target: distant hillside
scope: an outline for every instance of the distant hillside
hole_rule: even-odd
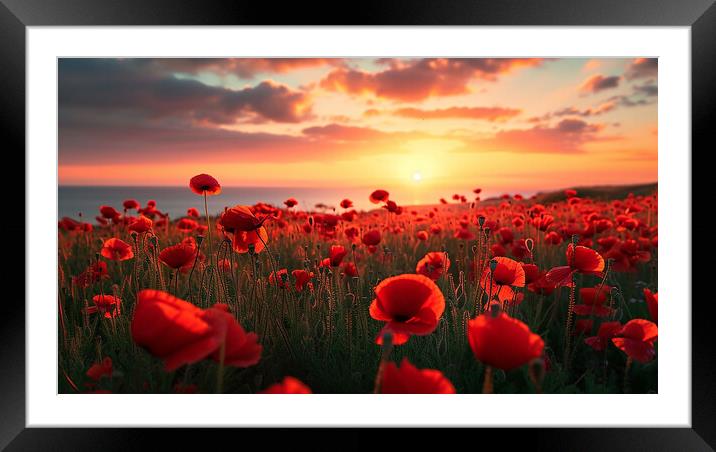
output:
[[[658,183],[650,183],[648,184],[620,185],[604,186],[568,187],[577,191],[577,196],[600,200],[622,199],[626,197],[631,193],[637,196],[642,195],[650,195],[657,191]],[[541,193],[536,194],[536,202],[544,204],[563,201],[566,197],[564,190]]]

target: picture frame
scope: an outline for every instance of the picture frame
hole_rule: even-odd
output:
[[[713,1],[591,2],[560,1],[524,2],[513,0],[498,2],[456,1],[447,6],[436,2],[418,1],[408,5],[398,2],[366,4],[353,14],[334,13],[332,17],[318,20],[309,14],[319,6],[289,5],[278,11],[273,6],[242,2],[188,2],[179,7],[170,2],[94,2],[83,0],[63,3],[3,0],[0,4],[1,56],[4,68],[0,73],[5,91],[0,106],[9,150],[25,148],[25,82],[27,77],[25,59],[26,27],[36,26],[163,25],[285,25],[301,22],[319,25],[397,25],[484,26],[507,25],[545,26],[684,26],[691,27],[692,99],[692,148],[706,152],[716,104],[713,83],[716,79],[716,8]],[[564,450],[631,450],[638,448],[653,450],[712,450],[716,445],[716,392],[713,381],[716,370],[716,359],[710,348],[710,302],[692,305],[692,428],[685,429],[520,429],[520,435],[509,435],[510,439],[532,447],[548,448],[557,444]],[[78,450],[91,448],[119,449],[141,438],[172,436],[170,440],[186,446],[194,439],[217,434],[173,429],[170,436],[166,430],[130,429],[47,429],[25,428],[25,310],[20,302],[0,304],[0,354],[5,364],[0,371],[2,410],[0,425],[0,446],[13,450],[57,449]],[[362,431],[335,429],[330,432],[355,446],[371,447],[372,442]],[[24,211],[33,207],[23,204],[23,216],[3,226],[4,237],[27,237]],[[309,440],[310,431],[292,431],[283,436],[285,441]],[[20,240],[8,240],[13,247],[12,256],[25,256],[25,250],[20,250]],[[497,428],[483,433],[495,439],[507,436]],[[24,298],[24,288],[15,283],[16,296],[7,300]],[[699,225],[693,229],[695,238],[709,233]],[[693,264],[696,282],[705,270]],[[21,179],[25,172],[10,171],[9,178]],[[693,190],[693,200],[704,197],[704,193]],[[240,432],[243,438],[245,434],[260,436],[261,432]],[[222,435],[237,435],[229,430],[221,430]],[[13,180],[9,186],[21,185],[20,180]],[[400,437],[413,436],[406,433],[389,436]]]

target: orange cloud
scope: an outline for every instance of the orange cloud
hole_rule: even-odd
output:
[[[601,140],[596,134],[605,128],[604,124],[590,124],[580,119],[568,118],[561,121],[554,127],[539,125],[529,129],[514,129],[499,131],[492,138],[474,141],[463,150],[477,150],[501,152],[526,153],[564,153],[569,154],[585,152],[582,146],[588,142]]]
[[[542,64],[542,59],[485,58],[463,59],[435,58],[403,61],[390,59],[381,61],[382,64],[390,66],[385,70],[373,73],[355,69],[342,68],[334,69],[319,83],[322,88],[331,91],[343,92],[355,95],[368,95],[398,101],[419,101],[430,97],[459,95],[469,92],[468,84],[474,79],[494,81],[500,76],[520,67],[536,66]]]
[[[514,117],[521,113],[520,109],[496,107],[449,107],[449,108],[426,110],[428,109],[410,108],[403,108],[394,110],[388,113],[395,116],[414,119],[469,119],[484,120],[492,122],[504,121]],[[374,109],[369,109],[364,112],[364,116],[369,117],[381,114],[383,113]]]

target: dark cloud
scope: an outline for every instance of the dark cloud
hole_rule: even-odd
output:
[[[656,77],[658,73],[658,59],[654,58],[636,58],[630,65],[625,72],[624,76],[627,80],[631,80],[641,78],[645,78]]]
[[[653,97],[658,96],[658,86],[655,84],[646,84],[642,85],[635,85],[634,88],[635,92],[643,94],[648,97]]]
[[[95,110],[103,114],[109,111],[113,114],[123,112],[132,117],[206,122],[216,124],[231,124],[237,122],[278,122],[295,123],[311,117],[310,99],[307,94],[270,81],[264,81],[255,86],[237,90],[206,85],[193,79],[182,79],[164,71],[164,65],[153,60],[71,59],[60,59],[58,81],[60,116],[81,110]]]
[[[367,95],[399,101],[418,101],[435,96],[449,96],[469,93],[468,84],[475,78],[492,81],[497,80],[498,76],[510,72],[516,68],[541,65],[543,59],[484,58],[458,59],[436,58],[438,59],[401,60],[391,59],[380,60],[380,64],[388,68],[378,72],[368,72],[357,69],[344,68],[334,69],[319,83],[322,88],[332,91],[344,92],[355,95]]]
[[[587,93],[597,93],[601,91],[609,89],[618,87],[621,77],[619,76],[604,76],[597,74],[587,79],[580,87],[580,91]]]

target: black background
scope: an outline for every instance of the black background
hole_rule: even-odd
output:
[[[164,451],[175,447],[200,449],[277,448],[299,445],[317,450],[370,449],[427,447],[433,440],[440,449],[457,448],[482,449],[522,446],[530,450],[564,450],[577,451],[610,450],[687,451],[712,450],[716,443],[716,354],[713,347],[714,300],[711,291],[696,293],[712,280],[713,265],[691,262],[693,274],[692,333],[692,429],[462,429],[450,431],[442,429],[284,429],[280,432],[246,429],[25,429],[25,330],[24,287],[19,274],[33,271],[25,266],[25,208],[44,208],[24,205],[24,172],[25,126],[25,27],[41,25],[462,25],[690,26],[692,35],[692,149],[681,150],[690,159],[714,151],[713,131],[716,126],[716,7],[713,0],[495,0],[491,1],[469,0],[429,1],[421,0],[341,2],[291,2],[167,0],[43,0],[0,0],[0,152],[3,169],[4,199],[0,233],[2,241],[3,289],[0,299],[0,446],[12,451],[39,450],[122,450],[145,449],[158,439]],[[691,226],[698,254],[713,261],[713,226],[709,221],[693,222],[693,217],[681,219]],[[692,187],[692,209],[708,209],[713,186]],[[711,181],[714,177],[708,165],[701,165],[710,175],[691,180]],[[691,301],[686,293],[682,299],[666,301],[686,305]],[[686,262],[672,262],[666,266],[690,265]],[[589,406],[579,405],[574,410],[588,410]],[[397,417],[402,407],[395,407]]]

